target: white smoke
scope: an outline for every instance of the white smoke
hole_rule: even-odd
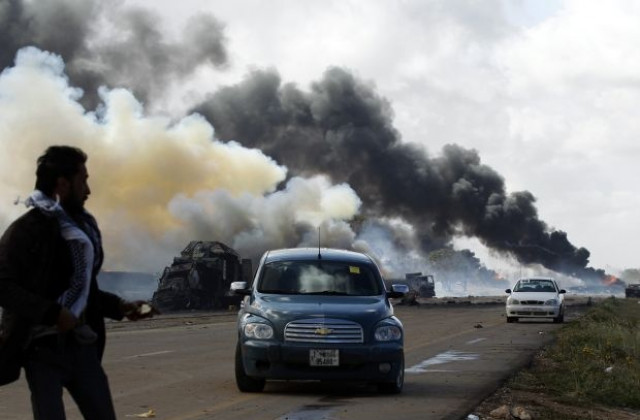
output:
[[[78,146],[88,153],[89,182],[92,192],[86,206],[98,219],[103,232],[106,255],[105,268],[110,270],[159,271],[191,240],[219,240],[237,249],[241,255],[253,256],[271,247],[309,245],[317,243],[317,228],[321,231],[324,245],[350,247],[355,235],[346,222],[358,213],[361,202],[349,185],[332,185],[326,177],[294,178],[279,188],[286,178],[286,169],[257,149],[248,149],[234,142],[223,143],[215,138],[214,128],[199,115],[191,115],[177,121],[146,115],[143,105],[127,90],[100,88],[102,104],[96,113],[87,112],[78,102],[84,92],[69,85],[62,59],[54,54],[30,47],[18,51],[14,67],[5,69],[0,76],[0,227],[3,231],[25,208],[13,204],[17,196],[25,197],[33,189],[36,158],[50,145],[63,144]]]
[[[422,272],[426,274],[429,269],[429,264],[427,258],[419,252],[419,245],[415,230],[413,226],[397,218],[391,219],[380,218],[373,222],[369,221],[364,224],[356,241],[354,247],[374,257],[383,270],[385,276],[389,278],[404,278],[405,274],[411,272]]]

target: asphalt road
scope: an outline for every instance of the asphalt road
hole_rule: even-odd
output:
[[[236,389],[233,370],[233,359],[235,344],[235,314],[227,312],[173,316],[164,315],[148,321],[108,323],[108,340],[104,363],[110,381],[118,418],[153,418],[165,420],[206,419],[276,419],[280,420],[337,419],[463,419],[511,373],[526,364],[537,350],[552,339],[552,331],[559,326],[547,321],[506,324],[503,305],[451,305],[396,306],[396,313],[405,325],[406,387],[401,395],[378,395],[375,387],[364,384],[297,382],[268,382],[264,392],[259,394],[241,393]],[[0,388],[0,419],[31,419],[28,389],[23,376],[18,382]],[[65,395],[69,420],[81,418],[72,400]],[[567,316],[571,318],[573,311],[569,308]]]

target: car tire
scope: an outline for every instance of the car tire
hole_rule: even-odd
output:
[[[235,358],[235,374],[236,382],[238,389],[242,392],[262,392],[265,386],[265,382],[266,382],[264,378],[257,378],[248,376],[245,371],[239,342],[236,347]]]
[[[559,317],[553,318],[553,322],[556,323],[563,323],[564,321],[564,313],[560,313]]]
[[[404,373],[405,369],[404,360],[404,355],[402,355],[400,362],[400,366],[398,370],[394,381],[390,382],[382,382],[377,384],[378,392],[385,394],[397,394],[401,393],[403,388],[404,382]]]
[[[518,321],[518,318],[516,317],[507,317],[507,323],[513,323]]]

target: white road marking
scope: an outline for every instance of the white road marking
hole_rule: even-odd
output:
[[[156,355],[171,353],[176,352],[174,351],[170,351],[166,350],[168,351],[161,351],[149,353],[134,355],[125,357],[122,359],[129,359],[143,357],[155,356]]]
[[[477,343],[486,340],[486,338],[476,338],[478,339],[471,340],[466,343],[468,345],[476,344]]]
[[[440,370],[428,369],[428,367],[436,365],[444,364],[455,361],[474,360],[479,358],[478,354],[459,351],[451,350],[435,356],[409,368],[405,369],[405,373],[410,373],[441,372],[447,370]]]

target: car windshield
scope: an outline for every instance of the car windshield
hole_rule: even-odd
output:
[[[556,292],[556,289],[554,285],[553,281],[549,280],[539,279],[527,279],[525,280],[520,280],[516,285],[514,289],[515,292]]]
[[[262,293],[281,294],[307,294],[330,295],[363,296],[372,296],[382,294],[380,283],[370,267],[346,262],[328,261],[276,261],[265,265],[258,286],[258,291]]]

